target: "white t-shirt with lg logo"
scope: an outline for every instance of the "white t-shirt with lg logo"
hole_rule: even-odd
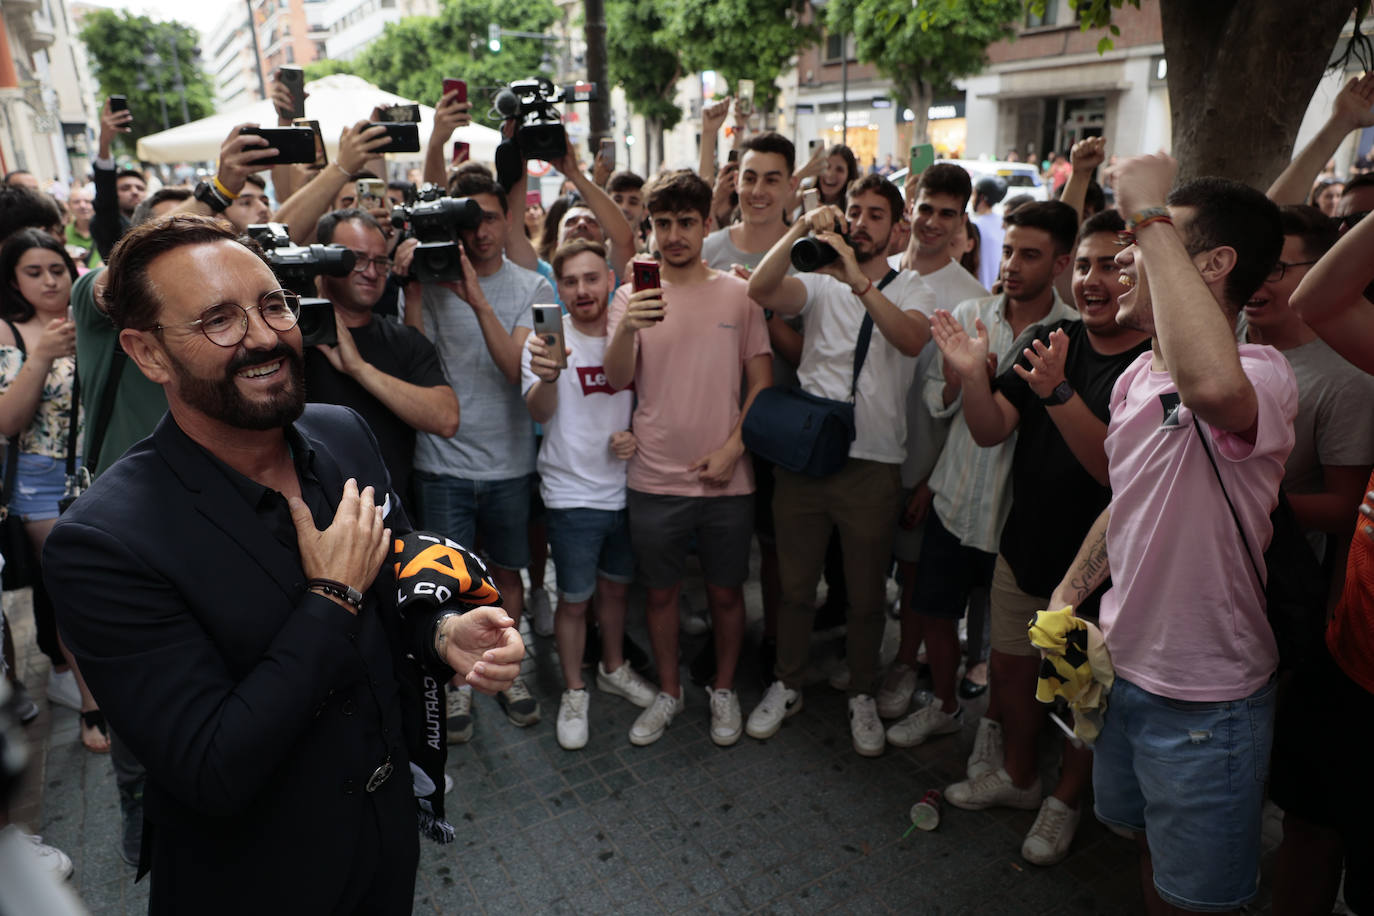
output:
[[[541,479],[541,496],[547,508],[590,508],[608,510],[624,509],[626,502],[626,462],[616,458],[609,447],[612,434],[629,428],[634,401],[633,389],[613,390],[607,381],[603,366],[607,337],[589,337],[576,330],[569,316],[563,315],[564,337],[569,350],[568,366],[557,379],[558,405],[553,417],[544,425],[544,435],[536,463]],[[522,394],[526,394],[538,380],[530,368],[531,353],[526,348],[522,354]]]

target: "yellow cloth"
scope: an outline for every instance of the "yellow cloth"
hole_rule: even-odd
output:
[[[1075,735],[1089,743],[1094,742],[1100,731],[1106,707],[1106,694],[1114,681],[1114,670],[1101,631],[1093,624],[1074,616],[1072,606],[1056,611],[1039,611],[1029,625],[1029,638],[1032,644],[1041,650],[1042,662],[1036,693],[1037,699],[1043,703],[1052,703],[1056,697],[1063,697],[1073,710]]]

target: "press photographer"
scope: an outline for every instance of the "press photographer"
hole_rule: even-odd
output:
[[[395,490],[408,500],[416,430],[447,438],[459,429],[459,405],[453,390],[447,383],[433,345],[419,331],[373,313],[373,308],[383,295],[390,266],[384,234],[379,224],[365,211],[354,209],[330,212],[320,219],[315,232],[322,244],[308,248],[347,255],[348,270],[320,272],[316,283],[326,311],[321,317],[328,321],[332,342],[318,341],[313,334],[305,334],[305,370],[308,401],[349,406],[361,415],[373,431],[390,472]],[[306,313],[300,319],[305,333]]]

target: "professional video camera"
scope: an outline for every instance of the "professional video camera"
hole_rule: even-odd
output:
[[[415,250],[410,272],[412,278],[423,283],[458,281],[463,277],[457,232],[478,228],[484,215],[481,207],[472,199],[444,197],[443,188],[427,183],[418,191],[414,202],[392,208],[391,222],[396,228],[407,230],[406,236],[417,238],[420,242]]]
[[[546,77],[532,77],[527,79],[514,81],[498,92],[494,99],[494,107],[502,118],[521,120],[514,138],[523,159],[551,162],[562,157],[567,150],[562,118],[553,105],[565,101],[575,102],[594,101],[597,96],[595,83],[576,84],[566,87],[557,87]]]
[[[341,244],[297,246],[290,239],[287,227],[279,223],[249,225],[246,233],[263,248],[267,260],[283,287],[301,296],[301,310],[297,325],[301,330],[304,346],[338,345],[337,333],[332,303],[316,296],[315,278],[319,276],[346,277],[357,263],[355,253]]]

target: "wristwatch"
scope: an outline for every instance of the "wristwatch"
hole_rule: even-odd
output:
[[[196,185],[193,195],[195,199],[205,204],[216,213],[223,213],[231,203],[210,182],[203,180]]]
[[[358,611],[362,611],[363,594],[356,589],[343,583],[331,579],[313,578],[307,584],[307,590],[317,591],[344,601]]]
[[[1055,406],[1064,404],[1074,396],[1075,391],[1067,380],[1063,380],[1053,390],[1049,396],[1041,399],[1041,403],[1047,406]]]

